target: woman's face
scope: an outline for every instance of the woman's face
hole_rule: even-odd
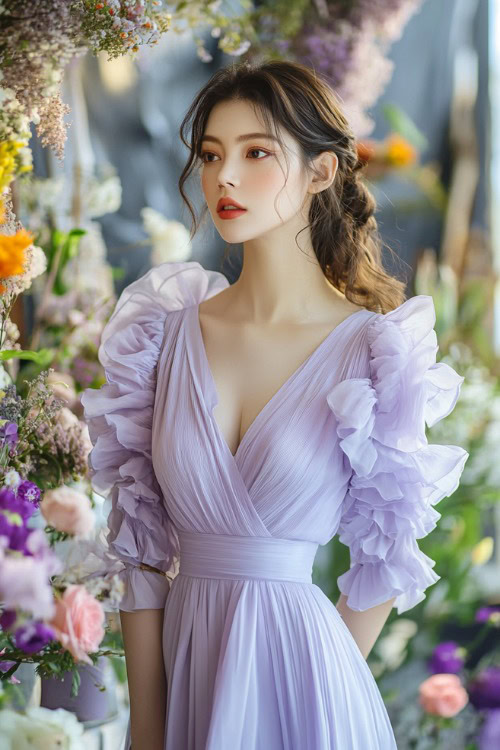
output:
[[[230,243],[241,243],[267,234],[299,217],[301,227],[307,224],[308,190],[309,180],[300,160],[299,147],[295,140],[283,128],[279,131],[286,147],[289,166],[288,177],[285,155],[270,133],[266,134],[264,125],[250,102],[239,100],[220,102],[211,110],[201,145],[201,181],[205,199],[216,228],[224,240]],[[244,211],[220,210],[219,200],[227,197],[242,207]]]

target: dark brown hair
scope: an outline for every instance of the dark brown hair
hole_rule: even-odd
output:
[[[309,214],[309,224],[314,252],[326,278],[352,302],[374,311],[384,313],[400,305],[405,299],[405,283],[392,276],[384,269],[382,259],[382,243],[375,218],[376,201],[359,174],[364,164],[358,157],[356,139],[332,89],[315,71],[301,64],[285,61],[268,61],[260,64],[238,63],[217,71],[197,95],[181,123],[180,137],[191,153],[179,179],[179,189],[193,220],[191,239],[199,226],[196,215],[184,189],[186,181],[201,161],[201,142],[211,110],[220,102],[234,100],[247,101],[253,105],[270,132],[275,134],[285,150],[278,131],[279,125],[297,141],[305,168],[312,170],[311,161],[325,150],[337,154],[338,170],[330,187],[312,196]],[[200,218],[208,211],[206,204]]]

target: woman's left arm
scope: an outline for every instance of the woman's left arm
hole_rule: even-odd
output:
[[[367,658],[381,631],[392,609],[395,599],[395,597],[387,601],[363,611],[356,611],[351,609],[347,604],[347,596],[342,593],[336,607],[352,635],[365,659]]]

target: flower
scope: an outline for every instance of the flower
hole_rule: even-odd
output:
[[[0,443],[6,442],[10,448],[16,445],[18,438],[18,427],[17,423],[5,421],[0,427]]]
[[[26,709],[25,713],[20,713],[8,708],[0,711],[0,735],[4,741],[6,748],[30,748],[30,750],[48,750],[56,747],[71,750],[84,750],[83,727],[74,714],[61,708],[53,710],[42,707],[32,707]]]
[[[478,566],[486,564],[490,559],[493,553],[494,541],[492,536],[486,536],[471,549],[471,561],[473,566]]]
[[[496,747],[500,747],[500,708],[486,710],[486,715],[479,734],[478,741],[478,750],[490,750]]]
[[[396,167],[405,167],[414,164],[417,160],[417,151],[409,142],[398,134],[394,133],[389,136],[386,140],[386,156],[390,165]]]
[[[500,623],[500,606],[486,606],[478,609],[475,616],[475,622],[490,622],[494,624]]]
[[[462,685],[459,677],[453,674],[435,674],[422,682],[419,688],[419,703],[427,713],[444,717],[450,717],[454,716],[465,707],[468,702],[468,697],[467,692]]]
[[[454,641],[441,642],[434,650],[430,662],[429,668],[432,673],[457,673],[463,668],[464,664],[465,649],[461,647]]]
[[[4,478],[4,486],[9,487],[15,490],[17,489],[21,481],[19,473],[14,469],[10,469],[5,473]],[[17,423],[15,426],[16,436],[17,434]]]
[[[16,647],[27,653],[34,653],[39,651],[45,647],[51,640],[54,640],[54,631],[41,621],[34,621],[23,625],[15,631],[14,636]]]
[[[64,429],[68,429],[75,425],[79,424],[79,418],[66,406],[61,408],[57,415],[57,420],[61,425]]]
[[[17,486],[17,497],[23,499],[32,503],[37,507],[38,507],[41,495],[41,492],[38,486],[34,483],[28,480],[24,480]]]
[[[144,229],[150,236],[153,248],[151,258],[153,265],[158,265],[164,262],[176,262],[185,260],[191,256],[191,245],[189,232],[185,226],[180,222],[173,220],[169,220],[159,212],[149,207],[144,207],[141,211]]]
[[[105,614],[101,604],[87,592],[84,586],[73,584],[67,587],[62,597],[56,600],[56,612],[49,624],[54,630],[56,637],[65,649],[71,653],[75,660],[93,664],[87,654],[97,650],[105,634],[104,627]]]
[[[500,666],[488,666],[468,685],[470,700],[473,706],[478,709],[489,708],[500,708]]]
[[[21,229],[12,235],[8,235],[0,234],[0,278],[5,279],[12,276],[23,274],[25,270],[26,256],[24,251],[33,243],[33,235],[25,230]]]
[[[43,516],[49,524],[59,531],[65,532],[77,536],[87,536],[94,529],[94,517],[89,499],[86,495],[67,486],[63,486],[46,492],[40,505],[40,509]]]
[[[24,545],[27,553],[23,557],[11,555],[0,543],[0,599],[4,608],[10,610],[16,610],[20,609],[30,614],[37,619],[46,619],[54,614],[55,608],[50,580],[51,576],[61,571],[62,564],[55,554],[50,548],[45,533],[40,529],[34,529],[29,532]]]
[[[15,610],[5,609],[0,616],[0,627],[4,630],[9,630],[15,623],[17,619],[17,614]]]

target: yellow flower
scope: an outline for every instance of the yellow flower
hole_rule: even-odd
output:
[[[405,139],[397,134],[391,134],[386,140],[386,145],[387,149],[386,156],[388,163],[395,167],[404,167],[415,163],[417,159],[417,150]]]
[[[0,191],[7,187],[17,175],[31,170],[32,166],[28,164],[23,165],[20,158],[20,152],[27,146],[27,142],[23,140],[12,140],[10,141],[4,141],[0,142]]]
[[[478,566],[487,563],[490,559],[493,553],[493,548],[494,544],[493,537],[487,536],[482,539],[479,543],[474,546],[471,552],[471,561],[473,565]]]
[[[4,279],[24,273],[25,255],[25,251],[33,242],[33,235],[25,230],[21,229],[13,235],[6,235],[0,234],[0,279]]]

